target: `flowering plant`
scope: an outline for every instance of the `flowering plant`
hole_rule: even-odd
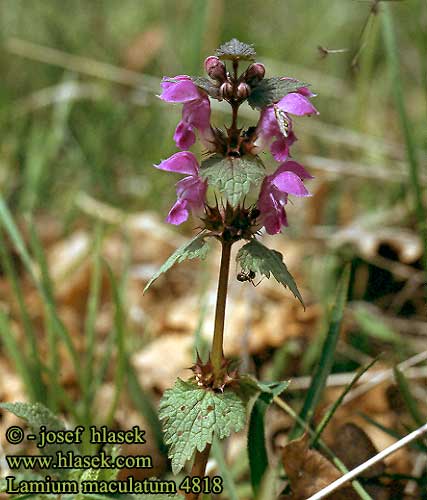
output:
[[[258,272],[268,278],[272,275],[302,302],[302,297],[279,252],[265,247],[258,238],[263,229],[271,235],[279,233],[288,224],[285,209],[289,196],[305,197],[310,195],[303,182],[312,177],[303,166],[291,158],[290,149],[297,139],[294,131],[293,116],[318,114],[310,99],[314,96],[307,84],[288,77],[266,77],[264,65],[255,61],[255,51],[251,46],[234,39],[220,47],[204,64],[208,77],[192,77],[185,75],[163,78],[160,98],[169,103],[182,104],[182,117],[175,130],[174,140],[180,151],[156,165],[158,169],[185,175],[176,185],[177,200],[171,208],[166,221],[176,225],[185,222],[191,214],[200,220],[201,232],[173,254],[147,284],[146,290],[159,275],[176,263],[188,259],[205,257],[211,240],[216,239],[221,243],[222,249],[212,347],[209,358],[205,363],[198,357],[193,369],[194,377],[189,381],[178,380],[175,386],[164,394],[160,409],[173,470],[177,474],[195,453],[192,477],[203,476],[214,436],[221,439],[244,426],[248,392],[260,392],[272,397],[284,390],[286,384],[261,384],[232,370],[223,353],[223,333],[231,248],[239,240],[246,241],[235,257],[241,269],[240,281],[252,281]],[[224,130],[211,125],[211,100],[226,101],[231,107],[232,123]],[[258,123],[246,129],[238,127],[238,110],[245,101],[260,113]],[[272,173],[268,174],[259,154],[268,149],[278,164]],[[208,156],[201,162],[188,150],[196,141],[196,135]],[[186,498],[197,498],[198,494],[189,491]],[[247,67],[239,73],[241,63]]]

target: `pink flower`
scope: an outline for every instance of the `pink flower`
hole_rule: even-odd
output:
[[[257,126],[256,132],[257,136],[253,153],[256,154],[267,147],[270,144],[270,150],[274,158],[278,161],[285,161],[289,156],[290,147],[297,139],[292,130],[292,121],[289,114],[298,116],[319,114],[308,98],[314,95],[305,87],[301,87],[295,92],[290,93],[285,96],[276,104],[266,107],[261,113],[260,119]],[[275,137],[276,141],[271,142]]]
[[[214,150],[214,135],[211,128],[210,121],[210,102],[208,96],[194,84],[189,76],[185,75],[179,75],[172,79],[164,78],[161,84],[162,90],[161,99],[167,102],[176,103],[183,103],[182,118],[175,131],[174,138],[177,147],[181,149],[187,149],[195,143],[196,137],[194,131],[195,129],[199,131],[200,139],[204,146],[210,150]]]
[[[174,172],[188,175],[176,184],[177,200],[171,209],[166,219],[167,222],[175,225],[179,225],[187,220],[189,215],[189,210],[196,212],[202,209],[205,203],[206,196],[207,184],[199,175],[199,165],[194,155],[188,151],[182,151],[173,155],[159,164],[154,166],[162,170]]]
[[[276,234],[280,232],[282,226],[287,226],[287,220],[284,206],[286,205],[289,194],[299,197],[311,196],[303,184],[303,179],[312,177],[303,166],[294,161],[288,161],[281,164],[273,174],[265,177],[260,192],[257,206],[260,211],[260,216],[263,224],[269,234]]]

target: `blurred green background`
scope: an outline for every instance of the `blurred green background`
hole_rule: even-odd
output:
[[[427,5],[421,0],[409,0],[374,2],[358,0],[263,0],[181,0],[177,2],[162,0],[46,0],[42,1],[0,0],[1,47],[0,52],[0,189],[15,212],[52,211],[65,216],[64,220],[70,222],[78,213],[75,203],[77,193],[83,192],[124,209],[152,209],[165,213],[174,198],[171,179],[151,167],[177,150],[171,138],[180,114],[180,106],[170,107],[157,98],[159,80],[163,75],[202,74],[204,59],[221,43],[235,37],[255,45],[259,61],[266,63],[268,74],[292,76],[311,83],[318,96],[315,100],[321,117],[297,120],[296,130],[299,140],[294,157],[306,160],[317,176],[323,171],[337,178],[332,195],[351,195],[364,211],[390,206],[399,198],[411,205],[408,168],[405,162],[405,144],[393,98],[393,79],[384,44],[381,10],[386,7],[393,13],[406,110],[410,118],[410,130],[417,157],[425,171],[427,137],[426,130]],[[335,196],[331,196],[327,212],[328,222],[335,222],[339,215]],[[222,110],[216,112],[214,122],[221,126],[229,121]],[[317,46],[341,50],[323,57]]]
[[[144,344],[152,340],[153,323],[163,323],[166,308],[181,295],[167,284],[141,308],[143,321],[129,327],[131,309],[125,292],[131,258],[149,265],[150,276],[154,260],[175,245],[175,233],[162,230],[154,217],[133,242],[140,253],[132,251],[132,242],[112,207],[128,213],[154,211],[163,219],[175,198],[174,177],[151,166],[177,151],[172,137],[182,109],[158,100],[162,76],[203,74],[203,61],[222,43],[235,37],[254,46],[269,76],[290,76],[311,84],[320,116],[296,118],[293,125],[299,139],[292,154],[316,176],[308,185],[314,196],[303,203],[288,203],[290,227],[274,240],[279,250],[290,248],[292,273],[297,272],[298,284],[308,288],[315,326],[304,318],[306,337],[254,355],[255,368],[272,361],[260,378],[272,379],[311,374],[320,355],[327,328],[327,315],[344,262],[353,262],[350,296],[351,320],[343,346],[329,352],[332,372],[348,372],[386,351],[388,361],[400,361],[416,353],[425,354],[425,277],[422,273],[422,252],[427,256],[425,200],[427,180],[427,3],[423,0],[22,0],[0,0],[0,279],[0,334],[5,353],[25,383],[29,399],[42,401],[55,411],[64,407],[76,422],[89,423],[98,410],[93,398],[106,379],[113,381],[114,392],[106,423],[112,423],[126,377],[131,401],[149,422],[161,446],[162,437],[154,406],[138,385],[136,372],[127,361]],[[86,289],[77,288],[73,301],[75,325],[68,334],[60,319],[65,309],[54,297],[42,248],[86,226],[87,246],[60,275],[59,283],[70,281],[83,269]],[[58,347],[70,350],[78,390],[69,397],[58,379],[62,368]],[[112,274],[102,258],[103,223],[118,229],[125,244],[114,242]],[[185,269],[176,280],[183,292],[203,296],[205,292]],[[214,102],[213,123],[220,127],[230,123],[228,107]],[[240,113],[241,126],[254,125],[259,116],[245,104]],[[105,301],[110,312],[108,328],[97,326],[95,320]],[[31,279],[36,285],[43,313],[23,298],[32,291]],[[295,250],[303,271],[292,263],[291,236],[301,244]],[[194,340],[198,343],[206,307],[202,305]],[[86,353],[74,352],[73,342],[84,336]],[[136,306],[142,298],[142,284],[133,287]],[[94,200],[104,203],[100,224]],[[22,316],[22,331],[15,332],[15,318]],[[262,158],[273,169],[271,155],[266,152]],[[12,294],[16,295],[19,308],[13,308]],[[199,280],[209,280],[203,267]],[[179,229],[191,231],[195,221]],[[277,314],[283,309],[279,297]],[[397,427],[402,413],[396,412]]]

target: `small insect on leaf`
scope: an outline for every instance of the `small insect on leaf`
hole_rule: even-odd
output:
[[[255,285],[254,281],[256,274],[257,273],[252,270],[250,270],[247,272],[242,271],[237,274],[237,280],[241,282],[249,282],[255,287],[259,285],[261,283],[262,279],[257,283]]]
[[[257,274],[253,271],[251,270],[248,272],[239,272],[237,276],[237,280],[241,282],[250,281],[254,279],[256,275]]]

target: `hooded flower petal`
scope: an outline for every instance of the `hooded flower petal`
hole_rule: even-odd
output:
[[[167,222],[174,225],[178,225],[184,222],[188,219],[189,213],[187,208],[188,202],[184,199],[178,199],[171,209],[166,219]]]
[[[294,92],[288,94],[281,99],[277,104],[278,107],[287,113],[290,113],[299,116],[314,114],[318,114],[317,110],[312,104],[308,98],[298,92]]]
[[[269,106],[263,109],[256,130],[256,137],[252,153],[256,154],[263,150],[270,145],[270,150],[274,158],[278,161],[286,161],[290,154],[290,146],[296,141],[296,137],[292,130],[292,121],[288,113],[300,116],[318,113],[308,98],[314,96],[307,87],[301,87],[295,92],[290,93],[283,97],[277,104]],[[279,124],[277,115],[275,108],[280,111],[286,124],[287,132],[282,133],[283,127]],[[275,141],[271,143],[272,139],[276,139]]]
[[[203,130],[210,127],[210,114],[211,114],[209,98],[205,95],[200,95],[197,99],[190,102],[185,103],[183,107],[182,117],[182,121],[192,124],[195,128],[199,130]]]
[[[164,78],[161,84],[162,90],[161,99],[167,102],[178,103],[183,103],[191,101],[200,97],[200,93],[198,88],[192,81],[190,77],[186,75],[180,75],[173,78]]]
[[[287,224],[286,214],[283,206],[275,196],[272,189],[268,178],[266,178],[261,188],[258,204],[259,211],[260,209],[262,221],[269,235],[270,234],[276,234],[280,232],[282,226]]]
[[[162,161],[159,165],[154,165],[156,168],[167,171],[196,176],[199,171],[199,166],[196,158],[193,153],[187,151],[184,151],[176,153],[167,159]]]
[[[208,96],[195,85],[189,76],[185,75],[180,75],[173,78],[164,78],[161,84],[162,90],[160,98],[167,102],[178,103],[183,103],[182,118],[175,130],[174,137],[175,142],[178,148],[183,149],[187,149],[195,143],[196,137],[194,131],[198,130],[203,144],[209,151],[215,151],[215,137],[210,124],[210,102]]]
[[[192,210],[197,210],[203,207],[205,202],[207,187],[207,183],[197,176],[190,176],[185,178],[178,182],[176,186],[177,188],[176,190],[178,198],[187,200],[189,205]]]
[[[303,183],[300,177],[294,173],[289,171],[285,171],[280,173],[273,178],[272,183],[279,191],[291,194],[295,196],[302,197],[310,195]]]
[[[209,149],[214,138],[211,128],[210,121],[210,116],[211,112],[209,99],[206,95],[202,94],[195,100],[184,103],[182,114],[182,118],[175,131],[174,137],[177,147],[184,149],[188,149],[195,141],[194,129],[197,129],[200,133],[200,138],[205,146]]]
[[[277,169],[276,173],[286,172],[285,171],[293,172],[298,175],[301,179],[312,179],[314,178],[302,165],[295,161],[291,160],[289,160],[280,165]]]
[[[270,150],[275,160],[283,162],[286,161],[290,154],[290,147],[297,139],[294,133],[290,132],[287,137],[282,136],[275,141],[270,145]]]
[[[195,133],[193,131],[193,127],[191,124],[180,121],[175,131],[173,138],[175,142],[177,147],[181,149],[187,149],[191,147],[195,143],[196,139]]]
[[[155,167],[166,171],[170,171],[182,174],[188,174],[188,176],[182,179],[176,184],[177,200],[171,209],[166,220],[168,222],[175,225],[180,224],[188,219],[190,209],[195,212],[201,210],[205,203],[207,187],[207,183],[199,176],[199,166],[194,154],[186,150],[175,154],[166,160],[162,161],[159,165],[155,165]]]
[[[276,234],[280,232],[282,226],[287,226],[287,221],[285,209],[289,193],[298,197],[310,195],[303,183],[302,179],[311,177],[305,169],[299,163],[292,161],[282,163],[273,174],[266,177],[262,184],[257,204],[262,222],[269,234]]]

